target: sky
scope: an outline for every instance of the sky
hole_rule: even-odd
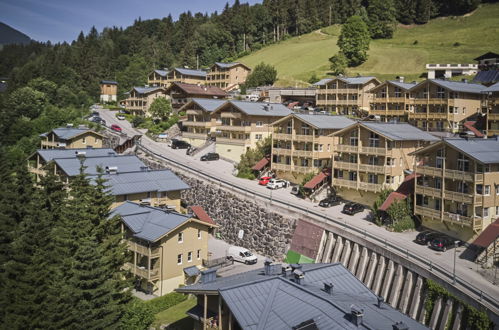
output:
[[[179,14],[185,11],[208,13],[216,11],[221,12],[228,1],[231,5],[235,0],[92,0],[0,0],[0,21],[24,33],[34,40],[41,41],[61,42],[65,41],[69,42],[76,39],[81,30],[86,34],[93,25],[101,32],[104,27],[119,26],[126,27],[132,25],[135,19],[140,18],[145,19],[166,17],[170,12],[176,21]],[[254,4],[262,0],[245,0],[240,2]]]

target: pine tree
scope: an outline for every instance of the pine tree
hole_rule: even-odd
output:
[[[342,53],[346,56],[349,66],[357,66],[366,61],[368,56],[367,52],[369,48],[370,36],[367,26],[360,16],[351,16],[342,27],[340,35],[337,43]]]
[[[375,39],[384,38],[392,38],[396,25],[396,19],[395,17],[396,13],[395,6],[393,0],[370,0],[369,5],[367,9],[369,21],[369,27],[371,38]]]

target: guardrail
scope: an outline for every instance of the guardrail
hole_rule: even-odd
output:
[[[200,175],[211,180],[229,187],[233,190],[238,190],[246,194],[250,194],[256,197],[257,196],[272,203],[278,203],[283,205],[290,209],[300,210],[308,215],[312,215],[340,226],[371,240],[386,249],[390,249],[402,257],[416,261],[431,272],[455,287],[459,289],[456,285],[459,285],[470,293],[469,296],[478,301],[484,303],[493,308],[492,312],[498,314],[499,308],[499,302],[496,298],[476,287],[470,283],[451,272],[428,259],[412,252],[407,249],[401,248],[399,244],[391,242],[385,239],[381,239],[375,235],[369,233],[364,229],[359,228],[345,221],[341,221],[298,205],[288,203],[279,199],[273,198],[268,195],[256,192],[220,179],[210,174],[198,169],[194,170],[179,162],[166,157],[155,152],[144,146],[139,142],[137,145],[149,153],[157,157],[167,161],[189,172],[193,172],[196,176]]]

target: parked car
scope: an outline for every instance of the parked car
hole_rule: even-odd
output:
[[[258,261],[256,256],[254,255],[248,250],[242,247],[232,246],[227,251],[227,258],[235,261],[242,262],[246,264],[254,264]]]
[[[350,202],[346,204],[345,204],[343,209],[342,212],[342,213],[350,215],[354,215],[355,214],[363,211],[364,210],[364,206],[358,203]]]
[[[266,186],[272,178],[273,177],[268,176],[264,176],[262,177],[261,177],[259,181],[259,185],[263,185]]]
[[[219,160],[220,157],[218,153],[211,153],[211,152],[204,155],[199,159],[202,161],[208,161],[215,160]]]
[[[440,234],[436,232],[430,231],[426,230],[428,231],[424,231],[418,234],[415,239],[415,242],[422,245],[428,245],[433,239],[438,237]]]
[[[127,118],[123,115],[118,115],[116,116],[118,120],[124,120]]]
[[[442,251],[444,252],[449,248],[451,248],[455,246],[455,240],[452,238],[444,235],[440,235],[432,240],[429,246],[433,249],[438,251]]]
[[[298,195],[300,194],[300,190],[298,185],[294,185],[293,187],[292,185],[291,194]]]
[[[122,132],[122,128],[118,125],[114,124],[112,124],[110,128],[112,128],[110,129],[118,132]]]
[[[168,138],[168,134],[166,133],[160,133],[157,138],[160,139],[166,139]]]
[[[124,109],[120,109],[119,112],[121,114],[130,114],[130,112]],[[121,105],[120,107],[122,107]]]
[[[274,189],[285,188],[289,186],[289,182],[285,180],[272,178],[272,180],[271,178],[266,186],[270,189]]]
[[[336,195],[333,195],[329,196],[319,202],[319,206],[324,207],[329,207],[337,205],[341,205],[340,204],[343,200],[342,198]]]
[[[191,145],[185,141],[181,140],[173,139],[171,142],[171,148],[174,149],[188,149]]]

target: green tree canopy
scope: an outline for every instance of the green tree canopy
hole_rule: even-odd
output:
[[[262,63],[258,64],[248,76],[245,84],[247,88],[252,87],[262,86],[273,85],[277,78],[277,71],[273,65]]]
[[[163,120],[167,120],[171,113],[172,108],[171,106],[171,102],[170,100],[163,97],[158,97],[152,102],[150,107],[149,110],[150,114],[155,118],[159,118]]]
[[[336,75],[345,74],[347,66],[348,66],[348,61],[344,54],[341,51],[336,54],[332,56],[329,60],[331,63],[330,68],[333,75]]]
[[[42,92],[36,90],[30,87],[23,87],[16,90],[10,94],[7,103],[7,107],[12,111],[19,116],[23,116],[28,118],[33,119],[39,116],[47,102],[46,95]]]
[[[360,16],[351,16],[342,27],[340,35],[337,43],[341,51],[347,59],[349,67],[358,66],[367,60],[370,40],[370,34],[367,26]]]
[[[372,39],[387,38],[392,38],[396,27],[396,11],[395,7],[394,0],[370,0],[368,8],[367,8],[369,24],[369,28],[370,34]]]

